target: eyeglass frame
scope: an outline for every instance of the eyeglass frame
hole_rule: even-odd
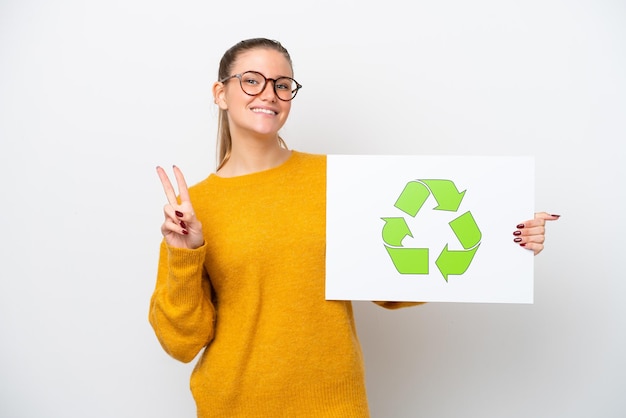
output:
[[[236,74],[223,78],[217,82],[224,83],[230,79],[237,78],[240,83],[240,87],[244,93],[250,96],[257,96],[261,94],[265,89],[267,85],[268,81],[272,81],[272,85],[274,93],[279,100],[283,101],[288,102],[294,99],[299,91],[303,86],[294,79],[290,77],[285,76],[281,76],[277,78],[268,78],[263,74],[257,71],[251,70]],[[260,75],[265,80],[264,84],[259,92],[255,94],[251,94],[245,91],[243,87],[243,83],[242,78],[245,73],[252,73]],[[291,99],[282,99],[276,90],[276,81],[283,78],[291,80],[296,84],[296,88],[291,91],[292,95]]]

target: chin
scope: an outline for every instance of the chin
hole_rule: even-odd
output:
[[[256,135],[270,137],[275,137],[277,136],[279,131],[282,126],[281,124],[281,127],[277,129],[275,126],[271,128],[261,128],[253,129],[253,131]]]

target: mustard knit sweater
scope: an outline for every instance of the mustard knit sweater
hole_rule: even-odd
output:
[[[325,301],[325,251],[326,157],[292,151],[291,157],[278,168],[232,178],[221,178],[213,174],[190,189],[191,201],[205,233],[205,245],[195,250],[171,248],[162,242],[156,287],[151,300],[149,320],[162,346],[170,356],[187,363],[205,348],[191,376],[191,388],[197,407],[198,417],[264,417],[324,417],[345,418],[369,416],[364,381],[363,361],[350,301]],[[402,306],[380,303],[386,307]]]

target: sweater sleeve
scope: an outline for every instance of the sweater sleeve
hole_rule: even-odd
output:
[[[378,301],[374,301],[375,304],[384,308],[389,309],[396,309],[408,307],[411,307],[423,304],[426,302],[398,302]]]
[[[161,244],[156,286],[151,299],[149,314],[149,320],[160,343],[165,351],[174,358],[183,362],[190,362],[212,339],[214,334],[215,310],[212,300],[212,290],[208,276],[204,268],[203,263],[205,257],[206,245],[194,250],[175,248],[168,247],[164,240]]]

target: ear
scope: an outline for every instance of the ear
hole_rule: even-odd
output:
[[[224,83],[218,82],[214,82],[212,90],[214,98],[214,102],[223,110],[227,110],[229,108],[228,107],[225,100],[225,88]]]

